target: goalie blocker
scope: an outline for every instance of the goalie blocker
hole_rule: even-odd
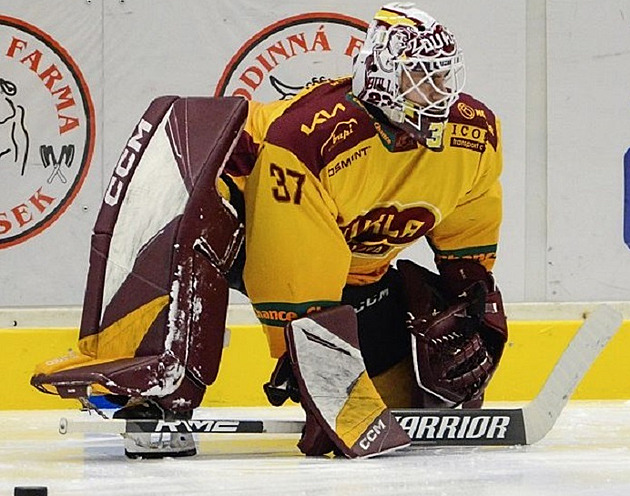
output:
[[[31,380],[32,385],[42,391],[66,397],[87,397],[91,393],[156,398],[161,409],[188,412],[200,404],[207,386],[216,379],[223,346],[228,297],[226,276],[241,245],[244,230],[234,210],[218,192],[218,179],[225,162],[241,131],[247,115],[247,102],[239,98],[184,98],[165,96],[153,101],[134,130],[117,164],[105,194],[92,236],[90,262],[79,339],[80,354],[71,354],[40,365]]]
[[[294,376],[299,388],[301,404],[306,414],[305,428],[298,446],[306,455],[322,455],[334,450],[340,451],[349,458],[368,457],[389,452],[410,445],[410,439],[387,408],[369,376],[360,350],[355,311],[351,306],[344,305],[313,313],[291,322],[284,329]]]

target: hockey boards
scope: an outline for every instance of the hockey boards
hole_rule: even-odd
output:
[[[554,367],[545,384],[537,396],[523,408],[507,409],[415,409],[393,410],[392,414],[411,438],[413,446],[446,446],[521,445],[532,444],[540,440],[550,431],[575,389],[600,353],[622,325],[622,317],[620,313],[608,306],[600,306],[587,317]],[[184,433],[235,434],[239,433],[260,434],[300,434],[304,425],[302,421],[291,420],[201,419],[170,421],[142,420],[69,420],[62,417],[59,429],[60,434],[79,432],[117,433],[130,438],[139,433],[171,434]],[[377,437],[379,426],[374,425],[372,436]],[[365,437],[369,441],[370,435],[369,431]]]

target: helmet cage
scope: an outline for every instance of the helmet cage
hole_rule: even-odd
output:
[[[446,121],[448,117],[450,108],[457,99],[465,83],[465,68],[461,51],[450,57],[429,58],[399,59],[394,62],[396,70],[398,85],[392,100],[393,109],[400,111],[405,121],[416,129],[421,130],[421,121],[423,117],[436,121]]]

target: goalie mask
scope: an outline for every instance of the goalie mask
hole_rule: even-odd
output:
[[[428,147],[435,149],[442,149],[442,134],[450,109],[464,87],[465,73],[462,54],[453,35],[433,18],[410,3],[391,3],[382,7],[376,14],[367,31],[365,43],[354,61],[353,74],[353,92],[359,99],[380,109],[392,123],[406,131]]]

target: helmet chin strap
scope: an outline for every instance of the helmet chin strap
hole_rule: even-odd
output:
[[[406,120],[404,110],[395,108],[381,108],[382,112],[394,126],[408,134],[416,141],[433,151],[442,151],[443,147],[442,135],[446,122],[446,118],[432,118],[416,111],[418,119],[418,125],[413,125]]]

